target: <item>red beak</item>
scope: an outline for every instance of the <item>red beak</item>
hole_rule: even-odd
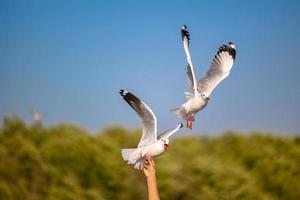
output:
[[[169,145],[168,144],[164,144],[164,150],[168,150],[167,149]]]
[[[208,97],[206,97],[206,100],[209,101],[211,99]]]

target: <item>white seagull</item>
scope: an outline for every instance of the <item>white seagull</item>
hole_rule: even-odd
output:
[[[38,123],[42,123],[43,119],[43,116],[36,111],[32,106],[31,108],[30,106],[29,111],[34,122]]]
[[[194,67],[191,59],[189,47],[190,39],[190,35],[185,25],[183,25],[181,30],[181,34],[184,48],[187,58],[187,73],[189,85],[190,86],[189,91],[185,93],[186,95],[187,101],[178,108],[170,110],[178,117],[186,120],[186,127],[192,129],[192,123],[194,120],[195,114],[206,106],[210,98],[209,97],[211,93],[218,84],[229,75],[231,69],[234,63],[236,54],[236,49],[235,45],[231,42],[228,43],[228,45],[223,45],[219,47],[218,51],[213,60],[205,77],[198,81],[197,81]]]
[[[165,152],[169,145],[169,137],[180,129],[184,125],[181,123],[175,128],[164,132],[157,137],[157,121],[156,117],[150,108],[142,101],[131,93],[125,90],[120,90],[119,94],[120,93],[123,98],[135,111],[140,118],[142,123],[143,129],[143,133],[137,148],[121,149],[121,153],[124,160],[128,162],[128,164],[132,164],[137,169],[142,170],[145,162],[146,161],[145,157],[148,156],[154,157],[159,155]]]

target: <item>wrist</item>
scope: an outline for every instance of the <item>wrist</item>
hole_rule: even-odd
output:
[[[147,176],[146,177],[147,181],[151,181],[156,180],[156,173],[155,172],[151,174]]]

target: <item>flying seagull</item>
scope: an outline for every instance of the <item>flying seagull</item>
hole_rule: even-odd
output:
[[[29,110],[30,113],[34,122],[41,123],[42,123],[43,120],[43,116],[36,111],[33,107],[30,107]]]
[[[176,116],[182,119],[186,119],[186,127],[192,129],[192,122],[194,121],[195,115],[197,112],[205,108],[210,98],[209,97],[212,92],[217,85],[224,79],[228,76],[233,65],[235,60],[236,52],[236,48],[234,44],[230,42],[226,45],[220,46],[206,74],[202,79],[197,81],[194,67],[191,59],[189,47],[190,41],[190,35],[185,25],[183,25],[181,29],[181,34],[184,48],[187,59],[187,74],[189,85],[189,91],[185,93],[186,95],[187,101],[179,107],[171,110]]]
[[[183,125],[181,122],[176,128],[166,131],[158,136],[157,135],[157,121],[156,117],[150,108],[142,101],[137,97],[131,93],[125,90],[120,90],[120,94],[123,98],[135,111],[141,120],[143,129],[143,133],[137,148],[121,149],[121,153],[124,160],[128,162],[128,164],[132,164],[137,169],[142,170],[147,156],[155,157],[165,152],[169,145],[169,137],[183,127]]]

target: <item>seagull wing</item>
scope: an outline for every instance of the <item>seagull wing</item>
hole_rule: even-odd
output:
[[[157,140],[157,121],[156,117],[150,108],[142,101],[137,97],[131,93],[125,90],[120,90],[120,92],[119,92],[123,98],[135,111],[140,118],[142,123],[143,129],[143,133],[140,141],[138,145],[138,147],[142,147],[143,146],[151,143]]]
[[[179,129],[183,127],[183,125],[181,122],[176,128],[168,130],[162,133],[158,136],[158,139],[166,138],[167,139],[172,135],[178,131]]]
[[[189,86],[189,91],[187,92],[185,92],[186,98],[189,99],[193,97],[194,93],[194,79],[196,83],[196,80],[192,72],[191,67],[188,63],[186,69],[187,71],[187,79]]]
[[[227,44],[229,45],[224,45],[220,47],[219,47],[218,51],[213,60],[205,77],[202,79],[198,81],[198,91],[201,93],[205,92],[209,96],[215,87],[224,79],[228,76],[233,65],[235,60],[236,52],[235,45],[232,43]]]
[[[188,80],[190,87],[189,95],[188,93],[187,95],[188,99],[191,95],[191,94],[195,94],[197,91],[197,81],[194,68],[192,62],[190,54],[189,46],[190,42],[190,35],[188,31],[186,26],[184,25],[183,24],[181,31],[182,40],[184,48],[187,58],[188,63],[187,68],[187,72]]]

